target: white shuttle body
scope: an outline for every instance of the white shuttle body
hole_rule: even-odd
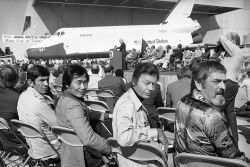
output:
[[[160,45],[165,46],[167,45],[176,46],[180,43],[183,45],[189,45],[194,42],[191,33],[200,28],[200,24],[196,21],[194,21],[189,17],[191,13],[194,4],[194,0],[180,0],[162,24],[156,25],[144,25],[122,26],[91,27],[71,28],[62,28],[56,31],[53,36],[35,45],[27,50],[28,58],[58,58],[69,57],[94,58],[109,57],[109,50],[113,48],[120,45],[118,42],[121,37],[126,44],[127,50],[134,48],[138,50],[141,50],[142,39],[144,39],[148,45],[154,45],[157,47]]]

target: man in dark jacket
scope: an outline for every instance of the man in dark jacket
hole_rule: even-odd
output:
[[[126,52],[126,44],[125,44],[123,39],[121,39],[123,38],[119,39],[119,41],[121,45],[119,47],[115,47],[115,49],[119,49],[120,52],[122,52],[122,68],[123,70],[127,70],[126,61],[125,62]]]

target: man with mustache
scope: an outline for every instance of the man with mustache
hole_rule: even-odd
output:
[[[244,153],[239,150],[234,139],[229,131],[224,113],[218,108],[225,103],[224,93],[225,91],[226,71],[225,67],[218,62],[214,61],[207,61],[200,63],[192,70],[191,91],[189,95],[183,97],[179,102],[176,110],[175,133],[175,146],[177,153],[185,152],[190,153],[207,155],[244,160],[249,164],[249,160]]]

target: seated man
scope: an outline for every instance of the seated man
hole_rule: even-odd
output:
[[[131,52],[126,56],[126,62],[131,64],[132,65],[137,62],[138,57],[138,53],[137,53],[135,48],[133,48]]]
[[[225,116],[218,107],[223,105],[225,102],[224,94],[225,90],[226,71],[225,67],[218,62],[214,61],[205,61],[198,64],[192,71],[191,90],[190,94],[182,98],[179,102],[176,111],[175,132],[175,146],[177,153],[185,152],[197,154],[202,154],[227,158],[240,159],[249,163],[249,159],[238,148],[235,141],[230,132],[227,125]]]
[[[167,85],[166,100],[166,107],[176,108],[177,105],[180,99],[184,96],[190,93],[191,74],[191,73],[188,67],[184,67],[177,70],[177,76],[178,80]]]
[[[35,65],[29,69],[27,73],[27,78],[29,87],[26,91],[21,94],[19,98],[17,107],[18,115],[20,120],[25,122],[31,124],[41,131],[45,133],[48,138],[53,146],[58,150],[59,150],[61,144],[60,144],[55,135],[51,132],[51,127],[57,126],[57,119],[55,113],[55,107],[51,98],[45,95],[47,93],[49,86],[49,78],[50,74],[48,70],[44,67],[39,65]],[[26,138],[27,143],[28,143],[30,148],[29,153],[32,157],[38,159],[42,158],[47,157],[55,158],[57,155],[53,149],[47,144],[47,142],[40,138]]]
[[[101,89],[106,89],[110,90],[115,94],[116,98],[118,98],[122,96],[125,91],[125,84],[122,78],[114,76],[113,77],[114,69],[112,65],[106,65],[104,69],[105,74],[106,76],[102,79],[98,81],[98,88]]]
[[[144,58],[139,58],[138,61],[140,63],[153,62],[157,54],[157,50],[156,50],[154,45],[152,45],[150,49],[150,52],[145,54],[143,57]]]
[[[181,63],[183,58],[182,48],[182,44],[178,44],[177,49],[171,56],[170,59],[170,64],[171,64],[175,62],[176,63]]]
[[[157,80],[159,79],[159,71],[157,67],[151,63],[142,63],[137,66],[134,71],[132,79],[132,86],[117,102],[114,109],[112,125],[113,129],[113,135],[117,140],[120,146],[132,146],[136,143],[142,141],[150,142],[155,145],[161,148],[162,144],[164,145],[164,149],[167,153],[168,145],[168,141],[165,135],[161,129],[151,128],[151,120],[149,116],[147,110],[142,103],[143,99],[148,99],[154,91],[157,84]],[[145,162],[134,161],[125,157],[118,151],[118,161],[120,167],[129,166],[154,166],[156,162],[149,161]],[[152,141],[158,141],[161,143],[154,142]]]

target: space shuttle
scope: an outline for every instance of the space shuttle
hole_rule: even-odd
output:
[[[192,20],[190,17],[194,4],[194,0],[179,0],[169,14],[164,18],[162,23],[158,25],[139,25],[117,26],[90,27],[68,28],[62,28],[56,31],[53,36],[27,49],[27,54],[28,58],[35,59],[60,58],[105,58],[109,57],[109,51],[115,46],[119,46],[119,39],[123,39],[126,45],[127,50],[134,48],[140,51],[143,39],[148,45],[163,46],[170,45],[173,47],[182,44],[183,46],[187,46],[196,42],[202,42],[192,39],[192,33],[200,28],[200,24],[196,20]]]

